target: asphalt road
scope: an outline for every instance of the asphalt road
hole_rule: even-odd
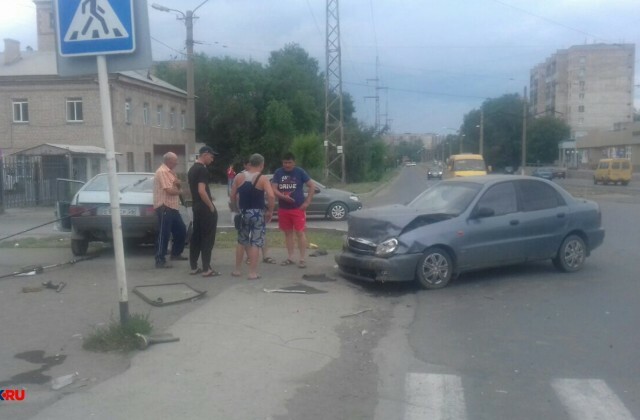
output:
[[[636,323],[640,318],[639,289],[640,267],[637,261],[637,249],[640,227],[636,222],[640,201],[640,190],[632,187],[594,185],[590,180],[568,179],[557,181],[575,194],[595,199],[601,205],[606,236],[604,245],[595,250],[582,271],[569,274],[557,272],[549,261],[465,274],[444,289],[433,291],[407,291],[401,303],[411,305],[410,294],[415,300],[415,312],[397,316],[396,322],[406,327],[406,342],[400,335],[389,344],[379,365],[381,378],[396,376],[395,380],[380,389],[381,396],[376,418],[521,419],[640,419],[640,365],[637,359],[640,337]],[[416,168],[406,168],[388,196],[398,203],[415,194],[416,185],[401,181]],[[382,399],[387,393],[410,403],[403,406],[392,398]],[[392,353],[391,348],[401,348],[406,354]],[[405,390],[398,396],[397,387]]]
[[[254,365],[262,367],[278,353],[289,350],[289,344],[277,346],[274,354],[265,343],[241,353],[252,355],[247,360],[217,360],[220,372],[200,384],[219,391],[210,398],[233,410],[226,418],[245,418],[241,413],[260,412],[263,419],[459,419],[640,419],[640,364],[636,361],[640,338],[636,324],[640,318],[637,252],[640,225],[635,223],[640,205],[640,191],[624,186],[593,186],[590,180],[569,179],[558,182],[577,195],[595,198],[602,205],[606,242],[589,258],[583,271],[564,275],[545,262],[465,274],[442,290],[423,291],[411,284],[370,285],[340,279],[315,299],[311,306],[295,298],[282,298],[279,309],[299,319],[298,323],[286,318],[294,345],[309,345],[309,354],[281,371],[267,369],[268,374],[233,374]],[[39,284],[44,277],[0,281],[0,312],[5,320],[0,345],[0,379],[8,383],[24,374],[44,382],[29,385],[30,404],[0,406],[0,418],[29,418],[40,410],[39,418],[52,418],[66,406],[54,402],[65,394],[112,392],[118,376],[135,374],[135,365],[172,345],[136,357],[133,369],[128,359],[115,354],[97,355],[81,351],[79,337],[117,313],[115,282],[110,271],[113,260],[109,256],[51,272],[45,278],[70,283],[60,295],[51,290],[21,295],[21,285]],[[189,313],[226,303],[243,296],[249,302],[267,302],[261,288],[279,285],[295,272],[284,271],[278,266],[265,267],[265,284],[238,287],[236,280],[224,277],[218,280],[188,279],[194,287],[208,291],[207,299],[188,304],[153,309],[130,294],[132,310],[150,313],[159,332],[174,325],[178,335]],[[375,194],[361,197],[365,207],[407,202],[436,181],[427,181],[422,166],[403,168],[395,181]],[[158,273],[150,268],[152,259],[149,249],[142,249],[128,257],[130,287],[178,279],[170,273]],[[0,267],[11,268],[37,262],[64,261],[70,258],[68,250],[22,252],[13,249],[0,252]],[[46,378],[65,374],[77,370],[85,381],[59,395],[47,389]],[[28,350],[43,350],[51,363],[34,372],[32,363],[16,357]],[[313,339],[319,332],[330,346],[332,357],[319,364]],[[269,390],[269,397],[278,401],[278,410],[263,412],[265,393],[233,394],[231,389]],[[332,257],[311,261],[313,273],[334,274]],[[347,224],[311,219],[309,226],[345,229]],[[230,256],[218,256],[224,272],[231,270]],[[203,408],[207,401],[190,401],[187,393],[179,401]],[[275,329],[280,322],[275,317],[260,328]],[[222,334],[219,342],[232,347],[233,339]],[[114,402],[125,412],[130,398]],[[95,418],[109,418],[109,414],[98,410]],[[277,258],[283,258],[282,252],[274,250]],[[226,220],[222,209],[220,221]]]

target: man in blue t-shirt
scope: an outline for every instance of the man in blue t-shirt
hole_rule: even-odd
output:
[[[306,224],[306,209],[309,205],[315,192],[315,185],[305,170],[296,166],[294,153],[286,152],[282,159],[282,167],[276,170],[271,181],[274,185],[274,192],[278,202],[278,219],[279,229],[284,232],[288,258],[280,265],[294,265],[294,231],[296,237],[300,256],[298,260],[298,267],[306,268],[305,260],[307,243],[305,232]],[[305,183],[308,188],[308,193],[305,199],[304,190]]]

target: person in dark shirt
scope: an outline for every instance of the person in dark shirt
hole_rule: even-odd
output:
[[[288,258],[280,265],[294,265],[294,231],[297,241],[299,253],[298,267],[306,268],[305,258],[307,243],[305,232],[306,224],[306,209],[309,205],[315,192],[315,185],[305,170],[296,166],[294,153],[286,152],[282,159],[282,167],[276,170],[271,181],[274,185],[274,192],[278,200],[278,220],[279,228],[284,232]],[[306,184],[308,192],[306,196],[304,194],[304,188]]]
[[[271,220],[275,203],[274,194],[269,180],[261,174],[264,167],[264,157],[259,154],[252,154],[246,170],[237,175],[233,183],[231,191],[231,206],[242,215],[238,231],[238,243],[236,247],[236,256],[235,269],[231,275],[237,277],[241,275],[241,267],[245,251],[249,259],[249,271],[248,280],[255,280],[260,278],[257,269],[259,250],[265,246],[266,223]],[[267,207],[265,211],[265,195],[267,199]]]
[[[194,164],[188,171],[188,181],[192,197],[193,225],[193,231],[190,246],[190,254],[189,258],[192,276],[201,272],[203,277],[213,277],[221,274],[211,268],[211,259],[212,249],[215,243],[218,215],[217,211],[212,199],[209,187],[209,173],[207,166],[213,163],[215,156],[219,154],[207,145],[199,149],[199,155]],[[202,267],[198,267],[198,261],[201,255]]]

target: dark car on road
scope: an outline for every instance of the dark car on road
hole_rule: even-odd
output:
[[[428,169],[427,174],[427,179],[429,180],[433,178],[436,178],[441,180],[443,176],[443,168],[439,166],[433,166]]]
[[[422,287],[432,289],[444,287],[460,273],[491,267],[515,264],[531,261],[551,259],[560,271],[573,272],[581,269],[590,252],[602,244],[605,232],[601,225],[601,211],[596,202],[575,198],[559,186],[546,180],[514,175],[490,175],[446,180],[427,189],[407,205],[393,205],[363,210],[351,216],[348,223],[348,231],[343,250],[334,257],[340,272],[344,277],[377,282],[417,280]]]
[[[553,169],[544,167],[540,167],[535,169],[534,170],[531,175],[534,177],[537,177],[549,180],[551,180],[554,178],[553,173]]]
[[[563,168],[545,167],[541,167],[535,169],[532,174],[532,176],[538,177],[550,180],[557,178],[566,179],[566,172]]]
[[[557,178],[566,179],[566,170],[562,168],[552,167],[554,168],[551,168],[553,176],[553,178]]]

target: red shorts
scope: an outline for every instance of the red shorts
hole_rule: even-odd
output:
[[[285,231],[295,230],[296,231],[304,231],[306,222],[306,212],[298,208],[296,209],[286,209],[278,208],[278,221],[279,229]]]

